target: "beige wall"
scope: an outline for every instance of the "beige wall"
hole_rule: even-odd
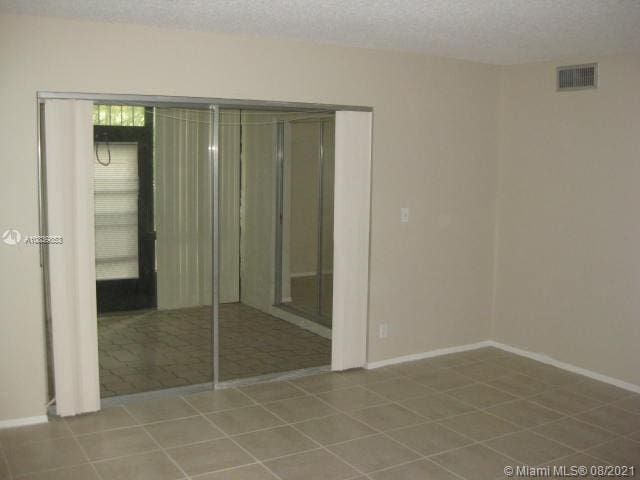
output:
[[[503,73],[501,121],[501,144],[499,174],[497,256],[494,339],[527,350],[547,354],[561,361],[640,385],[640,365],[638,354],[640,339],[640,224],[637,213],[640,200],[640,54],[614,57],[571,59],[567,64],[599,61],[599,88],[595,90],[557,93],[554,82],[556,62],[504,68]]]
[[[0,231],[12,227],[29,234],[37,232],[36,141],[36,94],[38,90],[178,95],[366,105],[374,107],[369,362],[487,339],[491,320],[494,187],[497,142],[498,68],[467,62],[409,54],[141,27],[32,17],[0,16],[0,83],[2,166],[0,181]],[[0,353],[0,420],[42,414],[45,401],[44,347],[40,275],[37,250],[31,246],[9,247],[0,243]],[[379,323],[390,323],[389,338],[380,341],[377,336]],[[399,223],[399,208],[411,207],[411,223]]]

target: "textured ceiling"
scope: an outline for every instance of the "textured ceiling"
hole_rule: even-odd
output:
[[[410,51],[497,64],[511,64],[553,59],[569,56],[596,55],[640,50],[640,0],[0,0],[0,11],[18,13],[91,19],[101,21],[144,24],[276,38],[289,38],[336,44]]]

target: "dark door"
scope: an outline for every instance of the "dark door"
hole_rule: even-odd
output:
[[[144,126],[117,126],[94,125],[96,175],[96,273],[97,309],[99,313],[155,308],[157,304],[156,292],[153,169],[153,113],[151,108],[146,108]]]

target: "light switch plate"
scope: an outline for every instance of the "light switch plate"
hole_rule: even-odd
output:
[[[388,334],[388,324],[380,324],[379,327],[379,338],[384,339],[382,338],[387,338]]]

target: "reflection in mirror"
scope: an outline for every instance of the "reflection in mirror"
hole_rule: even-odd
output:
[[[291,112],[223,110],[221,114],[220,137],[220,305],[219,309],[220,341],[220,381],[234,380],[331,365],[331,333],[329,328],[331,312],[331,290],[323,300],[326,307],[322,312],[318,307],[319,293],[325,290],[312,282],[318,281],[319,242],[329,242],[322,252],[328,252],[321,264],[324,276],[331,276],[332,241],[323,239],[325,235],[333,236],[332,200],[320,203],[322,167],[319,162],[321,141],[320,119],[328,116],[301,112]],[[327,136],[328,162],[333,163],[333,129],[332,118],[327,118]],[[327,208],[324,214],[328,228],[319,227],[318,216],[325,203]],[[328,187],[332,192],[333,172],[331,166],[326,172]],[[325,323],[317,322],[323,314]]]
[[[210,114],[208,110],[196,110],[146,107],[130,105],[94,105],[94,166],[96,283],[98,314],[99,355],[101,397],[107,397],[212,382],[211,301],[211,179],[208,157]]]
[[[281,253],[282,275],[281,297],[277,300],[284,307],[324,326],[331,328],[333,275],[333,216],[334,142],[335,122],[332,116],[291,122],[285,140],[291,147],[285,150],[281,175],[282,203],[282,219],[281,224],[282,240]]]

